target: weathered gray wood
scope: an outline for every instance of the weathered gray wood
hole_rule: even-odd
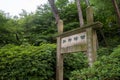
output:
[[[58,29],[57,44],[57,56],[56,54],[57,59],[56,74],[56,80],[63,80],[63,57],[64,59],[63,53],[70,53],[80,51],[87,51],[88,58],[89,62],[89,65],[92,66],[92,65],[96,59],[97,41],[97,37],[95,29],[98,29],[102,27],[102,23],[98,22],[95,22],[94,24],[93,19],[93,14],[92,7],[88,7],[86,12],[87,14],[87,22],[88,24],[83,27],[79,28],[66,32],[63,33],[63,21],[61,20],[58,21]],[[78,41],[78,44],[76,44],[77,42],[74,43],[74,41],[72,44],[72,42],[69,44],[65,44],[65,47],[63,43],[61,42],[65,39],[67,39],[68,41],[69,37],[73,37],[78,35],[78,36],[82,33],[84,33],[85,32],[87,40],[86,38],[86,42],[83,42],[82,45],[80,41],[79,43]]]
[[[96,59],[96,55],[97,45],[97,36],[96,31],[91,28],[88,28],[87,31],[87,48],[88,46],[87,53],[90,67],[92,67],[92,66]],[[86,10],[87,22],[88,24],[93,23],[93,8],[89,6],[89,8],[88,6]]]
[[[93,49],[95,57],[94,55],[94,62],[96,60],[97,52],[97,50],[99,46],[98,45],[98,41],[97,34],[95,30],[93,30]]]
[[[61,38],[59,37],[57,37],[57,54],[56,55],[57,61],[56,65],[57,63],[56,70],[56,80],[63,80],[63,54],[62,56],[60,49],[61,51]],[[63,30],[63,22],[64,21],[60,20],[58,22],[58,34],[62,34]]]
[[[69,53],[81,51],[83,52],[87,51],[87,43],[88,43],[86,39],[86,37],[90,34],[86,35],[87,30],[86,32],[86,29],[91,28],[92,29],[92,33],[93,33],[91,37],[92,38],[94,39],[92,41],[94,42],[94,46],[93,49],[95,50],[92,50],[96,52],[96,45],[97,45],[96,41],[97,37],[96,36],[96,32],[93,32],[96,30],[94,30],[96,27],[99,28],[102,26],[102,23],[98,22],[96,22],[91,24],[84,26],[86,27],[79,28],[66,32],[63,33],[58,36],[59,37],[61,38],[61,46],[60,50],[61,48],[61,53]],[[85,40],[84,41],[80,41],[80,34],[84,34],[83,33],[85,34]],[[77,41],[73,41],[73,38],[76,37],[77,35],[79,40]],[[70,38],[72,39],[72,42],[68,42],[69,37]],[[66,43],[64,44],[62,43],[63,41],[64,39]]]
[[[90,6],[86,8],[86,14],[87,24],[93,23],[94,22],[93,19],[93,8]]]
[[[93,53],[94,55],[93,46],[93,32],[92,28],[88,28],[87,31],[87,53],[89,64],[89,66],[92,66],[93,62]]]
[[[61,38],[65,37],[79,33],[87,31],[86,30],[86,29],[91,27],[92,28],[96,30],[96,29],[100,29],[101,28],[103,24],[100,22],[94,22],[90,23],[86,24],[88,25],[84,25],[84,27],[81,27],[68,31],[61,34],[58,34],[57,38],[58,37],[60,36]]]
[[[61,20],[60,19],[57,25],[58,27],[58,34],[62,34],[63,32],[63,21]]]
[[[81,32],[83,33],[80,33],[73,35],[68,36],[61,39],[61,53],[69,53],[81,51],[86,51],[87,49],[87,43],[86,36],[86,32]]]

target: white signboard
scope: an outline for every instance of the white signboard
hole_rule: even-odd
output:
[[[79,51],[84,51],[88,48],[86,47],[87,41],[86,36],[86,32],[82,32],[82,33],[75,34],[70,36],[65,37],[61,39],[61,53],[67,53]]]

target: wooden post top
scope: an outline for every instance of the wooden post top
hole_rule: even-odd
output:
[[[92,28],[96,30],[101,28],[103,24],[100,22],[95,22],[85,25],[82,27],[77,28],[63,33],[58,35],[57,37],[61,37],[61,38],[75,34],[86,31],[87,28]]]

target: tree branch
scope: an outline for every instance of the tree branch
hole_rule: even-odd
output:
[[[55,5],[55,0],[48,0],[52,10],[54,16],[56,20],[56,22],[57,24],[60,19],[57,7]]]
[[[79,19],[80,27],[84,25],[83,17],[81,8],[80,1],[81,0],[76,0],[78,11]]]
[[[117,4],[116,0],[112,0],[113,5],[117,15],[119,25],[120,27],[120,13],[119,8]]]

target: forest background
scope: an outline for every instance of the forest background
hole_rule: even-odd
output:
[[[24,10],[23,9],[21,14],[20,12],[20,17],[14,16],[13,18],[2,11],[0,11],[0,80],[55,80],[56,68],[56,42],[57,28],[56,23],[49,4],[43,4],[45,5],[38,6],[36,12],[34,13],[28,13]],[[87,80],[119,80],[120,78],[120,66],[119,68],[120,62],[120,27],[117,16],[115,12],[115,10],[111,0],[90,0],[91,6],[93,6],[94,12],[94,21],[99,21],[103,23],[103,25],[102,29],[98,30],[97,33],[99,44],[99,48],[97,51],[97,60],[94,64],[92,68],[89,67],[87,58],[82,52],[65,55],[64,60],[64,80],[76,80],[80,79]],[[64,31],[66,31],[74,29],[80,26],[77,8],[76,3],[75,1],[70,2],[67,0],[56,0],[55,4],[56,4],[57,7],[61,18],[64,22]],[[83,13],[83,17],[86,24],[86,7],[87,7],[84,0],[81,0],[81,5]],[[116,0],[119,8],[120,10],[120,0]]]

